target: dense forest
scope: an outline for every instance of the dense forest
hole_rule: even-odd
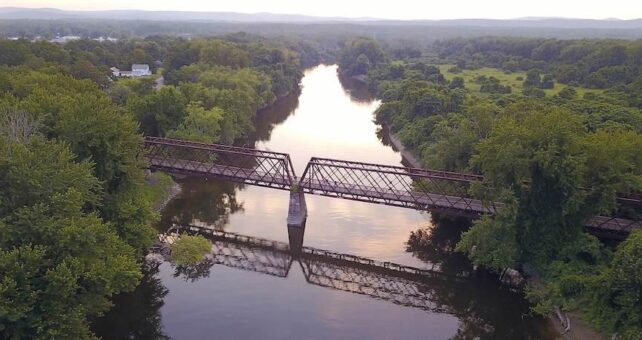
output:
[[[144,173],[145,164],[139,153],[143,135],[167,136],[211,142],[240,143],[254,128],[254,113],[297,88],[304,66],[319,63],[317,49],[302,41],[267,39],[241,34],[221,39],[188,40],[167,37],[111,42],[80,40],[61,45],[42,41],[0,40],[0,274],[0,332],[3,338],[87,338],[92,336],[87,320],[108,311],[114,294],[133,290],[141,279],[141,260],[156,236],[150,224],[158,217],[152,207],[165,191],[149,183],[166,183]],[[135,79],[113,79],[109,70],[113,65],[127,69],[132,63],[149,63],[157,75]],[[156,87],[156,77],[164,76],[166,84]]]
[[[297,89],[304,67],[337,60],[341,74],[367,84],[383,102],[375,116],[430,168],[484,174],[485,181],[471,190],[474,196],[506,205],[498,215],[479,218],[455,245],[474,264],[496,272],[515,267],[531,278],[527,293],[539,313],[550,314],[557,308],[581,313],[596,328],[631,340],[642,337],[642,232],[635,232],[614,246],[584,231],[585,220],[599,214],[640,219],[640,207],[618,205],[617,197],[642,190],[642,41],[590,39],[574,40],[493,37],[433,40],[451,37],[451,33],[426,37],[426,28],[377,26],[376,35],[368,25],[302,25],[300,34],[291,34],[278,24],[259,25],[246,29],[280,37],[267,38],[247,33],[226,34],[218,38],[185,38],[149,34],[178,33],[176,23],[27,21],[19,23],[3,21],[0,30],[25,37],[78,34],[89,39],[107,35],[118,37],[118,41],[75,40],[62,45],[39,40],[0,40],[0,273],[0,334],[8,338],[92,337],[88,320],[109,310],[114,295],[133,290],[141,279],[141,259],[155,238],[150,224],[159,217],[151,207],[164,193],[146,173],[138,149],[144,135],[243,145],[256,127],[255,113]],[[111,78],[110,67],[128,69],[132,63],[148,63],[155,75],[136,79]],[[214,25],[191,23],[180,28],[204,35],[237,31],[242,24]],[[432,32],[451,32],[451,28],[431,27]]]
[[[360,38],[349,42],[338,60],[342,73],[365,81],[383,101],[375,116],[417,154],[427,168],[471,172],[484,175],[484,182],[471,190],[476,197],[506,204],[498,214],[477,219],[471,228],[463,233],[456,250],[467,253],[473,263],[500,272],[506,268],[517,268],[533,278],[527,292],[539,313],[553,313],[556,308],[580,312],[591,324],[604,331],[618,334],[624,339],[639,339],[642,335],[642,282],[639,274],[642,267],[642,232],[635,232],[617,246],[607,245],[585,231],[583,225],[588,218],[600,214],[640,218],[641,208],[618,205],[616,195],[642,191],[642,114],[638,96],[641,92],[640,55],[642,45],[638,42],[600,40],[590,41],[496,38],[440,41],[421,53],[386,52],[375,40]],[[522,91],[514,91],[495,77],[480,76],[467,82],[461,77],[447,78],[441,73],[440,64],[451,64],[452,73],[491,67],[508,74],[518,71],[528,72],[521,85]],[[552,86],[553,81],[567,86],[554,96],[547,96],[542,89]],[[590,93],[580,96],[579,90],[601,88],[601,94]],[[471,82],[480,87],[478,92],[470,91]]]
[[[246,22],[230,20],[204,21],[200,20],[180,21],[156,19],[149,19],[143,14],[137,14],[141,17],[134,20],[95,18],[84,18],[46,19],[40,18],[22,19],[0,18],[0,36],[51,39],[57,36],[76,35],[85,38],[111,37],[120,39],[139,38],[158,34],[191,37],[202,37],[240,32],[245,32],[272,37],[286,36],[326,42],[329,47],[338,40],[358,36],[374,37],[381,42],[395,48],[408,45],[425,47],[437,40],[450,39],[462,37],[507,36],[516,37],[574,39],[610,38],[615,39],[642,39],[639,24],[619,25],[615,22],[602,26],[548,22],[544,21],[538,25],[533,21],[517,21],[509,22],[476,20],[466,21],[413,21],[409,22],[397,21],[344,21],[276,22]]]

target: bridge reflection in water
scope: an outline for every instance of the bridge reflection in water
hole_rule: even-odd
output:
[[[439,302],[434,291],[438,287],[448,287],[454,289],[465,282],[465,278],[441,273],[437,265],[427,269],[422,269],[369,259],[357,256],[302,246],[295,235],[290,234],[290,244],[198,226],[174,227],[182,233],[203,235],[213,243],[212,253],[207,255],[207,261],[229,267],[283,278],[287,278],[293,264],[297,262],[300,266],[307,282],[315,285],[367,296],[401,305],[433,312],[453,313],[448,304]],[[300,228],[293,228],[289,231],[296,233]]]

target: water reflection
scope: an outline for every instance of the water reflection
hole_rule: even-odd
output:
[[[344,89],[338,77],[336,65],[330,66],[323,65],[307,72],[301,82],[301,92],[298,105],[284,123],[275,127],[268,141],[256,143],[257,148],[290,153],[296,172],[301,174],[311,156],[367,161],[395,165],[399,164],[401,157],[390,149],[383,147],[376,137],[377,126],[373,121],[373,112],[381,104],[377,100],[355,100],[353,94],[361,91]]]
[[[472,265],[465,255],[455,251],[455,247],[459,240],[462,232],[468,229],[472,223],[469,219],[444,216],[437,214],[432,214],[432,223],[430,226],[411,231],[406,248],[406,252],[411,252],[414,256],[422,261],[438,265],[441,271],[447,274],[456,275],[471,275],[474,271]]]
[[[143,265],[143,277],[140,284],[133,292],[120,294],[113,298],[114,307],[102,317],[94,321],[92,325],[93,331],[104,339],[170,339],[163,330],[161,314],[160,309],[165,304],[163,300],[169,292],[157,275],[159,271],[159,263],[150,262]]]
[[[339,80],[343,88],[353,101],[363,103],[369,103],[376,100],[375,94],[370,91],[367,85],[362,81],[349,77],[339,75]]]
[[[236,195],[238,190],[242,190],[245,185],[229,182],[196,178],[175,179],[181,186],[181,191],[178,196],[171,200],[163,210],[159,224],[159,230],[165,230],[173,224],[186,224],[201,223],[218,228],[222,229],[229,223],[230,215],[236,213],[243,212],[243,204],[237,201]]]
[[[258,112],[255,121],[255,125],[256,129],[254,135],[251,140],[245,142],[246,145],[255,146],[256,142],[265,141],[269,141],[274,127],[283,123],[294,111],[295,113],[299,103],[299,97],[301,93],[301,88],[297,87],[296,89],[286,96],[281,98],[272,105]]]
[[[303,247],[302,251],[293,255],[287,243],[269,240],[250,236],[193,226],[182,229],[193,234],[204,235],[212,241],[213,249],[204,262],[208,272],[202,276],[207,278],[213,263],[231,268],[287,279],[296,263],[300,269],[307,284],[313,285],[390,302],[397,305],[419,309],[431,313],[442,313],[458,316],[459,326],[453,339],[468,339],[476,337],[483,339],[519,339],[540,338],[533,335],[544,330],[539,330],[529,315],[529,306],[525,303],[514,303],[522,300],[514,292],[497,287],[496,281],[475,277],[473,271],[454,271],[449,273],[438,269],[441,265],[435,265],[430,269],[420,269],[309,247]],[[438,248],[437,253],[447,250],[449,242],[439,235],[420,245],[431,244]],[[453,223],[450,221],[432,230],[446,234]],[[505,315],[512,315],[515,322],[505,322]],[[177,272],[173,275],[190,275]]]

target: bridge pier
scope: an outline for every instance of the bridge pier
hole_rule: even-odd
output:
[[[307,208],[304,193],[302,192],[290,192],[289,208],[288,213],[287,222],[290,250],[295,254],[299,253],[302,248],[306,222],[307,218]]]

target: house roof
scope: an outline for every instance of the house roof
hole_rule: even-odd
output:
[[[149,65],[147,64],[132,64],[132,71],[135,70],[142,70],[146,71],[149,70]]]

